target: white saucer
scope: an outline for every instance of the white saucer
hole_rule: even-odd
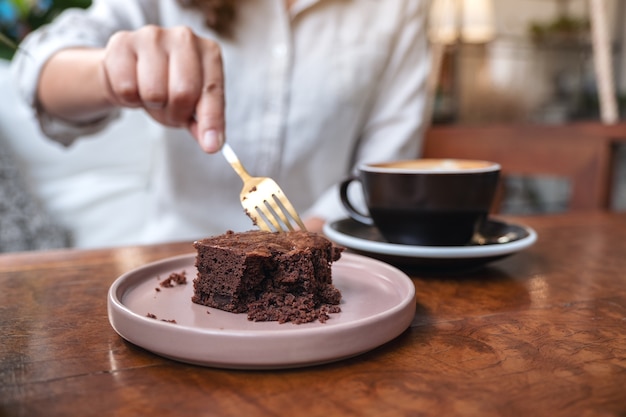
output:
[[[125,339],[154,353],[179,361],[206,366],[246,369],[267,369],[306,366],[330,362],[357,355],[375,348],[397,337],[408,328],[413,319],[416,309],[414,284],[404,272],[383,262],[355,254],[344,253],[341,259],[333,264],[333,282],[342,293],[341,312],[334,314],[324,323],[316,322],[301,324],[249,321],[246,314],[234,314],[192,303],[195,254],[183,255],[152,263],[126,273],[117,279],[110,288],[108,296],[109,321],[117,333]],[[162,289],[158,284],[172,273],[186,271],[188,284]]]
[[[534,244],[537,239],[537,234],[531,227],[506,223],[491,219],[487,221],[482,229],[481,234],[492,242],[488,244],[470,244],[466,246],[418,246],[388,243],[374,226],[366,226],[349,218],[325,224],[324,231],[327,237],[336,243],[354,251],[400,266],[443,269],[461,269],[480,266],[513,254],[529,247]]]

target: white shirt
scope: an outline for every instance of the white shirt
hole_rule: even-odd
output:
[[[424,125],[423,116],[426,100],[426,80],[429,67],[425,21],[428,2],[419,0],[300,0],[287,12],[283,0],[242,0],[237,3],[238,13],[233,40],[222,39],[204,26],[202,16],[194,10],[181,8],[175,0],[95,0],[91,9],[66,12],[51,25],[30,36],[21,46],[29,54],[19,54],[14,61],[14,73],[22,93],[34,109],[36,84],[42,65],[55,51],[72,46],[103,46],[114,31],[135,29],[149,23],[166,27],[187,25],[200,35],[217,40],[221,44],[226,81],[226,137],[249,172],[255,176],[269,176],[276,180],[303,217],[313,215],[331,219],[344,216],[337,195],[336,184],[360,162],[412,158],[419,152]],[[186,130],[161,127],[156,136],[144,207],[139,208],[146,219],[137,230],[125,230],[126,242],[147,243],[198,238],[231,230],[251,230],[252,224],[241,208],[239,199],[242,183],[220,154],[205,155]],[[45,114],[38,114],[43,132],[68,146],[78,137],[103,128],[103,124],[90,126],[70,126]],[[112,213],[106,227],[114,227],[117,214]]]

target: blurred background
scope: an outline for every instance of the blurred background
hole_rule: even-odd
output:
[[[430,19],[430,36],[434,50],[435,66],[431,82],[432,106],[431,110],[433,127],[443,126],[540,125],[563,125],[588,122],[615,124],[624,119],[626,92],[626,0],[433,0]],[[552,212],[565,210],[570,186],[563,178],[520,178],[507,178],[507,198],[502,211],[516,213]],[[626,210],[626,145],[615,145],[613,164],[614,181],[611,206],[615,210]]]
[[[434,0],[431,23],[435,28],[430,37],[443,48],[440,75],[433,112],[434,123],[483,123],[506,122],[560,123],[570,121],[600,118],[596,75],[594,69],[591,29],[592,1],[586,0]],[[626,27],[623,22],[626,15],[626,2],[622,0],[605,0],[609,53],[612,60],[617,101],[624,104],[626,87]],[[454,13],[461,16],[455,23]]]
[[[0,44],[0,59],[10,59],[14,52],[13,45],[18,44],[21,39],[32,30],[50,21],[66,8],[75,7],[85,8],[91,4],[91,0],[0,0],[0,37],[1,35]]]

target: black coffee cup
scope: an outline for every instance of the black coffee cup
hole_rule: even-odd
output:
[[[493,203],[500,175],[500,165],[494,162],[473,160],[449,159],[417,159],[382,163],[362,164],[358,170],[358,175],[345,179],[340,186],[340,194],[341,200],[349,215],[355,220],[364,224],[376,226],[385,239],[392,243],[426,246],[460,246],[469,244],[481,224],[487,217]],[[361,183],[368,214],[359,211],[351,201],[348,192],[349,185],[356,180]]]

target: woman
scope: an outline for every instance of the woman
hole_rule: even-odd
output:
[[[146,227],[136,233],[136,242],[153,242],[203,237],[230,229],[245,230],[252,228],[238,201],[241,181],[217,152],[227,139],[252,175],[274,177],[302,215],[309,229],[319,231],[325,221],[342,215],[334,185],[359,162],[413,157],[418,152],[422,133],[428,60],[425,21],[427,2],[419,0],[359,1],[333,0],[202,1],[148,0],[96,0],[90,9],[65,12],[52,24],[27,38],[14,62],[14,73],[25,98],[37,112],[44,134],[66,145],[103,128],[118,116],[121,108],[141,108],[163,126],[162,145],[150,182],[151,201],[145,208]]]

